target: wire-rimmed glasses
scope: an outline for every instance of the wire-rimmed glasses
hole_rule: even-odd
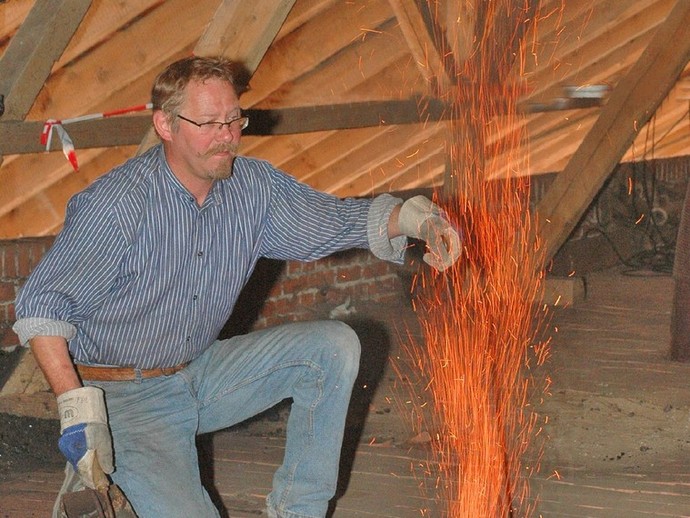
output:
[[[243,115],[226,122],[212,121],[200,123],[178,114],[177,117],[185,121],[198,127],[202,133],[207,134],[215,133],[214,134],[220,133],[223,128],[226,127],[232,131],[242,131],[249,125],[249,118]]]

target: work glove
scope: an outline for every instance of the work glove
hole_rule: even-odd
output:
[[[109,430],[103,392],[99,387],[82,387],[65,392],[58,397],[57,402],[61,428],[61,436],[58,442],[59,449],[71,464],[82,480],[85,486],[94,489],[101,489],[104,484],[109,484],[103,473],[113,473],[113,458],[112,441]]]
[[[400,231],[407,236],[425,241],[429,251],[423,255],[423,261],[439,271],[443,271],[455,263],[462,253],[461,240],[458,233],[444,216],[440,207],[424,196],[420,195],[409,199],[404,202],[399,213],[398,224]]]

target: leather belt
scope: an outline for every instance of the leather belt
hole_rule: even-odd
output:
[[[82,380],[97,381],[132,381],[138,379],[173,375],[187,366],[190,362],[186,362],[176,366],[147,369],[139,369],[131,367],[96,366],[80,364],[76,364],[76,369]]]

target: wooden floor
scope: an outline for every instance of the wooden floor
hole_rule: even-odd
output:
[[[667,358],[672,280],[668,277],[645,275],[625,275],[615,270],[587,276],[587,297],[568,308],[551,311],[552,356],[546,367],[553,382],[550,394],[540,411],[549,417],[544,433],[548,435],[539,473],[531,478],[530,487],[536,510],[532,516],[609,518],[690,517],[690,364],[671,363]],[[410,441],[414,435],[396,403],[396,376],[376,351],[383,344],[389,345],[388,356],[399,353],[400,335],[415,327],[407,325],[401,334],[401,322],[415,318],[410,309],[377,306],[373,315],[370,308],[356,308],[363,335],[363,355],[367,361],[358,391],[372,391],[355,441],[347,446],[343,455],[342,494],[332,515],[336,518],[398,518],[443,517],[444,502],[434,499],[433,477],[425,476],[428,459],[425,448]],[[214,488],[231,518],[264,516],[263,502],[283,453],[283,418],[279,411],[269,418],[213,435],[202,450],[212,458]],[[25,473],[0,486],[0,518],[47,517],[61,480],[59,471]],[[384,324],[372,333],[365,323],[371,317]]]

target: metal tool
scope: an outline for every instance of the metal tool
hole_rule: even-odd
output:
[[[97,459],[94,460],[94,480],[96,484],[96,489],[87,488],[80,490],[66,493],[61,497],[60,508],[62,518],[137,518],[136,514],[121,489],[110,481],[99,465]]]

